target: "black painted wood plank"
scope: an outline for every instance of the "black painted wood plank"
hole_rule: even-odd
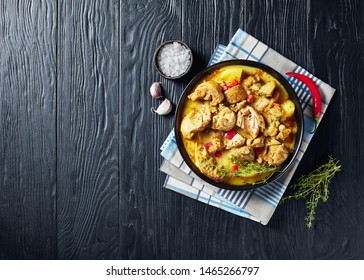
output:
[[[217,1],[172,0],[156,1],[148,0],[96,1],[42,1],[0,1],[0,126],[2,130],[0,143],[0,258],[35,259],[287,259],[364,259],[364,209],[361,204],[364,198],[362,167],[364,128],[361,109],[364,101],[362,97],[364,73],[363,19],[364,5],[361,0],[305,1],[271,0]],[[165,177],[158,169],[162,161],[159,148],[174,125],[173,113],[165,117],[151,115],[149,108],[160,103],[149,96],[149,87],[153,81],[162,81],[166,96],[176,104],[184,87],[194,75],[205,67],[217,43],[226,44],[239,26],[246,31],[337,88],[337,92],[295,176],[308,172],[332,154],[341,160],[343,171],[333,178],[330,200],[317,208],[315,228],[308,230],[304,224],[305,208],[304,201],[291,201],[279,206],[268,226],[263,226],[161,188]],[[183,39],[194,51],[195,64],[190,74],[180,81],[167,81],[158,75],[152,65],[153,52],[159,43],[170,39]]]
[[[315,232],[320,233],[313,238],[312,243],[315,258],[334,259],[364,259],[364,208],[362,207],[364,198],[364,180],[362,162],[364,155],[364,132],[363,113],[364,101],[363,97],[364,87],[363,83],[364,79],[364,21],[362,16],[364,12],[364,1],[312,1],[311,14],[311,30],[309,39],[312,43],[312,54],[316,75],[334,86],[337,90],[333,101],[318,133],[315,137],[315,146],[309,151],[324,162],[326,155],[331,154],[339,159],[343,167],[343,171],[337,176],[331,185],[331,197],[326,204],[319,209]]]
[[[120,255],[118,217],[118,168],[119,164],[118,139],[118,118],[119,22],[119,3],[115,1],[61,1],[59,8],[58,61],[57,132],[58,136],[57,151],[58,184],[57,193],[58,250],[58,257],[62,259],[111,259],[116,258]]]
[[[152,99],[149,92],[150,85],[156,81],[161,81],[165,90],[165,96],[176,104],[179,94],[182,89],[181,81],[171,83],[159,76],[153,66],[152,61],[154,49],[163,41],[174,39],[181,39],[181,1],[122,1],[120,18],[121,22],[120,33],[123,46],[121,50],[120,87],[120,131],[121,135],[120,146],[120,242],[123,248],[120,257],[124,259],[148,259],[181,258],[177,250],[182,244],[175,238],[176,226],[180,221],[179,206],[180,202],[175,194],[162,188],[165,176],[158,170],[162,161],[159,148],[173,127],[174,118],[173,113],[164,117],[151,114],[150,107],[159,105],[161,101]]]
[[[280,53],[305,68],[310,69],[310,64],[312,61],[309,55],[308,24],[308,19],[310,11],[310,1],[288,0],[282,0],[276,1],[272,0],[262,1],[247,0],[245,5],[247,16],[245,27],[245,31],[252,35]]]
[[[19,4],[15,1],[1,1],[0,6],[0,125],[1,129],[0,146],[0,259],[51,259],[56,257],[57,242],[55,213],[56,169],[56,150],[55,107],[56,85],[56,51],[57,9],[55,1],[23,1]]]

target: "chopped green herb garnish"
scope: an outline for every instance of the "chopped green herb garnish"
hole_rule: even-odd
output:
[[[211,159],[212,158],[207,158],[201,161],[202,164],[205,164],[211,167],[211,168],[215,168],[217,165],[216,161]]]
[[[229,169],[225,166],[218,166],[216,170],[216,171],[218,175],[219,176],[223,177],[224,176],[229,176],[230,174],[230,173]]]
[[[256,174],[260,174],[270,172],[274,172],[278,170],[279,168],[275,166],[271,166],[266,164],[262,165],[255,163],[251,162],[243,161],[234,156],[230,157],[231,162],[238,165],[239,169],[234,172],[234,175],[243,177],[252,176]]]

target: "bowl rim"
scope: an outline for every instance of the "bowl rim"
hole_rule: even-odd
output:
[[[217,63],[204,69],[193,78],[185,88],[179,99],[175,115],[175,122],[174,129],[177,147],[183,159],[191,170],[200,178],[206,182],[216,187],[225,189],[236,190],[243,190],[256,189],[271,183],[282,177],[289,169],[291,165],[296,159],[302,143],[304,130],[304,120],[302,108],[295,91],[285,77],[276,70],[265,64],[249,60],[234,59],[236,60],[229,60]],[[182,119],[182,112],[187,96],[195,85],[205,76],[222,67],[229,66],[231,65],[239,65],[248,66],[263,70],[276,79],[277,79],[286,90],[290,98],[295,103],[295,116],[297,123],[297,129],[295,145],[293,151],[286,160],[283,165],[281,171],[275,173],[266,180],[258,183],[241,185],[234,185],[223,182],[217,182],[202,173],[192,161],[189,157],[187,152],[184,147],[180,130],[180,126]]]
[[[163,42],[155,49],[153,57],[153,63],[158,73],[163,77],[169,80],[176,80],[181,78],[185,76],[190,70],[192,66],[193,62],[193,53],[190,47],[184,41],[178,40],[169,40]],[[190,63],[188,67],[185,72],[178,76],[174,77],[169,76],[163,73],[159,68],[159,67],[157,59],[158,54],[162,47],[166,46],[165,45],[174,43],[175,42],[182,44],[184,47],[188,48],[187,49],[190,53],[190,59],[191,57]]]

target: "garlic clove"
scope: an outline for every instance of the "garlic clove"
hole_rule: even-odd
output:
[[[156,110],[153,106],[151,109],[151,112],[154,114],[162,115],[166,115],[172,111],[173,105],[171,101],[167,99],[165,99],[158,107]]]
[[[151,85],[150,89],[150,93],[153,98],[158,99],[159,99],[163,97],[161,83],[159,82],[155,82]]]

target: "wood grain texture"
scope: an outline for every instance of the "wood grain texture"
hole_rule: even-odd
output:
[[[329,153],[340,159],[344,170],[335,180],[331,186],[331,198],[325,206],[321,208],[318,216],[319,220],[316,226],[316,231],[320,233],[312,241],[314,258],[364,259],[363,220],[364,214],[363,203],[364,197],[362,163],[364,157],[363,142],[364,133],[363,114],[362,109],[364,105],[363,93],[364,67],[364,22],[362,17],[354,17],[359,11],[364,12],[364,3],[360,1],[334,1],[326,3],[312,3],[312,17],[314,29],[310,39],[313,43],[313,61],[317,71],[316,75],[327,81],[335,87],[337,91],[329,111],[317,136],[314,143],[317,148],[310,150],[322,161]]]
[[[1,129],[0,148],[0,258],[15,259],[51,259],[56,257],[55,189],[56,185],[55,168],[55,120],[56,70],[55,66],[56,56],[54,46],[56,42],[56,6],[53,1],[23,1],[21,6],[12,1],[1,1],[0,8],[0,97],[1,101],[0,114],[0,125]]]
[[[172,128],[174,119],[172,114],[166,117],[161,117],[150,113],[151,106],[158,106],[160,102],[151,98],[148,87],[155,81],[162,81],[166,97],[170,99],[176,104],[178,97],[176,93],[183,89],[180,83],[171,83],[157,75],[152,62],[154,49],[163,41],[181,38],[181,1],[177,1],[123,1],[121,7],[121,18],[120,32],[123,45],[121,50],[120,87],[121,96],[119,122],[121,135],[120,146],[120,194],[119,198],[120,214],[120,243],[124,245],[120,257],[124,259],[158,259],[166,257],[173,257],[175,253],[173,249],[178,241],[172,237],[175,232],[174,225],[179,221],[168,215],[172,212],[178,212],[180,203],[176,195],[161,189],[164,179],[162,173],[158,170],[162,160],[159,154],[159,147]]]
[[[0,258],[5,259],[308,259],[364,259],[364,177],[361,172],[364,155],[363,85],[364,77],[364,2],[359,0],[243,0],[239,1],[229,0],[147,0],[17,1],[0,1],[0,122],[2,133],[0,140]],[[164,117],[150,114],[150,108],[158,106],[161,101],[150,98],[149,87],[155,81],[162,81],[165,96],[176,104],[185,86],[208,62],[217,43],[226,44],[239,27],[305,68],[338,90],[296,173],[296,178],[326,161],[329,153],[340,159],[344,169],[332,180],[330,199],[318,207],[314,229],[308,230],[303,222],[306,214],[304,201],[289,201],[278,207],[269,224],[265,226],[233,215],[162,188],[165,175],[158,170],[162,160],[159,148],[174,125],[174,113]],[[157,74],[152,63],[154,49],[162,42],[171,39],[181,39],[191,46],[194,56],[194,65],[189,75],[178,81],[168,81]]]
[[[57,215],[58,237],[58,258],[63,259],[110,259],[119,257],[118,200],[118,155],[118,77],[119,63],[118,59],[119,43],[118,25],[119,19],[119,4],[115,1],[62,1],[59,7],[58,56],[57,103],[57,132],[58,136],[57,149]]]

